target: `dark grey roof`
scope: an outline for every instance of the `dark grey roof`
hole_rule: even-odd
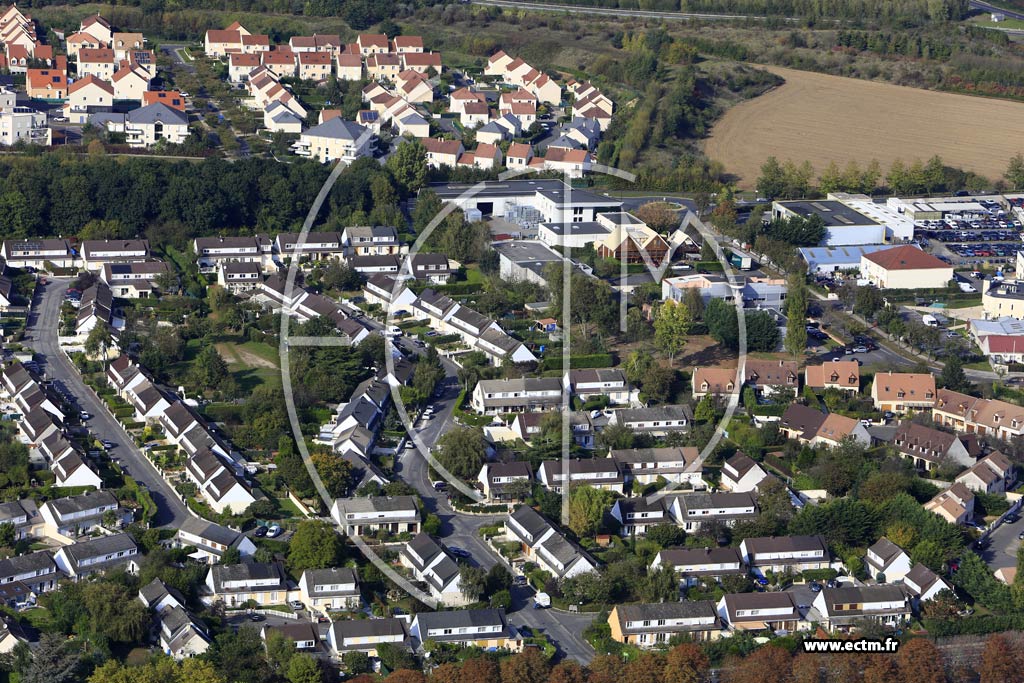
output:
[[[310,596],[323,596],[345,593],[349,591],[321,591],[316,589],[316,585],[347,584],[355,584],[358,593],[358,577],[355,569],[344,567],[337,567],[333,568],[307,569],[302,573]]]
[[[583,235],[599,237],[610,234],[610,229],[599,223],[591,221],[568,223],[541,223],[545,228],[556,235],[562,236],[569,235]]]
[[[225,588],[223,583],[232,582],[271,579],[277,579],[279,586],[286,586],[284,568],[278,562],[264,563],[253,562],[251,563],[242,563],[231,565],[216,565],[210,568],[212,575],[215,592],[219,593],[234,590],[248,590],[248,588]]]
[[[513,520],[527,531],[535,539],[547,529],[552,528],[552,526],[541,514],[528,505],[522,505],[510,516]]]
[[[647,408],[617,410],[616,414],[622,423],[658,420],[658,421],[673,420],[686,420],[689,424],[693,419],[692,409],[687,405],[664,405]]]
[[[792,593],[783,591],[779,592],[759,592],[726,594],[724,598],[728,619],[732,624],[737,621],[736,610],[776,610],[782,608],[788,608],[791,612],[787,615],[745,615],[739,618],[740,621],[777,621],[799,617],[799,613]]]
[[[335,636],[335,642],[341,645],[344,639],[357,638],[396,636],[405,636],[407,632],[404,620],[396,618],[375,619],[348,620],[336,621],[331,624],[331,628]]]
[[[745,549],[751,554],[775,553],[820,550],[826,558],[828,554],[827,544],[821,535],[803,535],[801,536],[759,537],[744,539]]]
[[[128,112],[125,116],[127,122],[138,124],[153,124],[158,123],[181,125],[187,125],[188,121],[187,117],[184,113],[161,102],[157,102]]]
[[[0,503],[0,523],[7,522],[15,518],[28,515],[28,514],[21,501]]]
[[[239,539],[240,533],[229,528],[188,515],[178,526],[179,530],[225,546],[231,546]]]
[[[78,513],[94,509],[101,506],[117,506],[117,500],[114,495],[106,491],[93,491],[71,497],[52,500],[45,504],[62,516]]]
[[[796,214],[806,218],[813,216],[820,216],[827,227],[845,227],[855,225],[878,225],[876,221],[862,214],[858,211],[838,201],[827,200],[789,201],[779,202],[782,206]]]
[[[621,604],[616,606],[616,614],[624,631],[628,622],[649,620],[655,622],[651,627],[630,629],[631,632],[643,630],[665,631],[666,625],[657,626],[657,620],[708,618],[714,618],[717,624],[717,611],[714,602],[709,600],[695,601],[686,600],[675,602],[635,604]],[[685,629],[686,626],[670,627],[669,631],[674,628]]]
[[[305,131],[303,135],[355,141],[368,132],[365,127],[353,122],[348,121],[340,117],[336,117]]]
[[[457,629],[500,624],[504,626],[506,622],[504,609],[474,609],[472,610],[453,610],[437,612],[422,612],[416,615],[416,619],[419,623],[421,637],[428,631],[437,628],[448,628]],[[456,636],[462,638],[468,636]]]
[[[84,560],[103,555],[120,552],[133,553],[137,552],[138,547],[132,537],[128,533],[115,534],[117,535],[99,537],[70,545],[62,548],[76,567]],[[122,561],[128,558],[124,557],[114,561]],[[90,565],[90,572],[94,569],[95,565]]]
[[[742,563],[742,559],[738,548],[732,547],[726,547],[684,548],[676,547],[663,549],[659,554],[661,560],[661,564],[670,566],[710,564],[723,564]]]
[[[29,572],[39,574],[57,571],[51,551],[38,551],[23,555],[6,558],[0,561],[0,578],[9,577]]]

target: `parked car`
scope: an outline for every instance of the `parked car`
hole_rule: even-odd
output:
[[[113,442],[108,440],[102,440],[101,443],[105,449],[109,450],[114,448],[118,445]]]
[[[267,536],[268,532],[268,528],[265,526],[257,526],[253,533],[254,537],[263,537]]]
[[[265,615],[257,613],[249,614],[250,621],[255,622],[260,622],[265,621]]]
[[[470,558],[471,554],[466,550],[462,548],[454,546],[449,546],[448,551],[454,556],[460,558]]]
[[[820,592],[822,589],[822,585],[816,582],[811,582],[809,585],[810,590],[815,593]]]
[[[267,534],[266,534],[268,538],[274,538],[278,536],[282,533],[281,527],[275,524],[270,526],[267,530]]]
[[[856,353],[866,353],[868,352],[868,348],[864,345],[860,345],[853,348],[853,352]]]
[[[305,608],[302,602],[297,600],[293,600],[288,603],[291,608],[295,610],[301,610]]]

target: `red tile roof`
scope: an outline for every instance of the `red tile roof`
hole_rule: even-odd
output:
[[[888,270],[905,270],[951,268],[948,264],[916,247],[908,246],[900,246],[864,255],[865,258]]]

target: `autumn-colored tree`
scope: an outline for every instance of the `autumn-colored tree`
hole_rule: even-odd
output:
[[[741,659],[734,660],[734,665],[723,672],[723,683],[792,683],[791,657],[787,651],[779,647],[769,645],[756,650],[748,656]]]
[[[623,680],[629,683],[664,683],[665,661],[665,656],[658,653],[648,653],[643,656],[638,657],[627,663]]]
[[[429,679],[430,683],[460,683],[461,668],[457,665],[453,663],[445,663],[434,668],[430,675]]]
[[[666,664],[663,679],[665,683],[698,683],[706,677],[709,665],[709,661],[700,646],[692,643],[683,643],[669,650],[666,656]]]
[[[591,662],[589,666],[589,674],[588,679],[589,683],[621,683],[625,668],[625,664],[620,657],[612,655],[598,655]]]
[[[459,676],[459,683],[472,683],[483,682],[496,683],[499,679],[500,673],[498,665],[496,661],[489,657],[482,656],[466,660],[462,663]]]
[[[549,672],[548,663],[537,648],[530,648],[500,662],[500,678],[502,683],[545,683]]]
[[[792,664],[793,683],[823,683],[824,677],[822,667],[823,662],[821,657],[814,654],[801,653],[793,659]]]
[[[548,683],[587,683],[586,670],[573,660],[565,660],[553,667],[548,677]]]
[[[882,654],[871,654],[863,670],[863,683],[892,683],[898,679],[898,672],[896,662],[891,656]]]
[[[922,638],[917,638],[905,643],[901,646],[897,660],[901,680],[907,683],[946,683],[946,678],[943,653],[930,641]]]
[[[424,675],[421,671],[406,669],[398,669],[385,678],[388,683],[425,683],[426,679]]]
[[[1015,653],[1011,648],[1005,636],[1001,634],[993,634],[986,642],[978,672],[980,683],[1014,683],[1020,679],[1019,663]]]
[[[861,670],[863,663],[861,656],[848,653],[838,653],[823,662],[825,669],[825,679],[830,683],[859,683],[861,679]]]

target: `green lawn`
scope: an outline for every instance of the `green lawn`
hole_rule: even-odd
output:
[[[963,365],[964,369],[969,369],[983,371],[991,371],[992,368],[989,362],[985,361],[980,361],[972,363],[966,364]]]
[[[282,513],[292,517],[304,518],[303,514],[295,504],[288,497],[282,497],[273,499],[279,511]]]

